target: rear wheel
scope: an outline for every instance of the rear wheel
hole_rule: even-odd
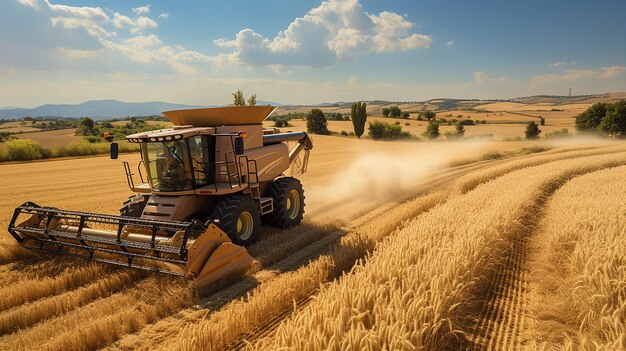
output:
[[[120,210],[120,216],[138,217],[142,217],[141,216],[150,196],[138,194],[134,194],[136,195],[131,196],[123,203],[123,207]]]
[[[268,223],[285,229],[293,227],[301,223],[304,213],[305,201],[304,191],[301,183],[298,179],[291,177],[283,177],[275,180],[267,191],[266,196],[272,196],[274,204],[274,211],[265,217]]]
[[[248,196],[242,195],[234,195],[221,200],[216,206],[213,212],[212,218],[220,221],[218,225],[229,237],[236,245],[248,246],[257,241],[260,233],[260,223],[261,221],[259,209],[253,199]]]

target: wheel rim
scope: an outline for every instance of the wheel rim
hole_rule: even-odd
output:
[[[298,191],[294,189],[289,192],[287,199],[287,213],[290,219],[294,219],[299,215],[301,203],[300,202],[300,195]]]
[[[250,212],[244,211],[239,215],[237,222],[237,233],[238,237],[242,240],[247,240],[251,237],[253,230],[254,225],[254,221],[252,216]]]

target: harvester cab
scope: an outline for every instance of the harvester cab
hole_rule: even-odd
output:
[[[299,180],[284,175],[301,153],[299,172],[305,172],[312,142],[305,132],[278,133],[276,129],[264,129],[261,122],[275,110],[269,106],[246,106],[168,111],[163,113],[173,124],[173,128],[127,135],[126,141],[140,144],[141,160],[135,167],[123,161],[128,186],[134,193],[123,205],[118,216],[62,210],[39,206],[30,202],[16,208],[8,230],[17,241],[32,249],[71,255],[108,263],[160,272],[194,277],[201,288],[222,277],[246,270],[255,261],[244,249],[259,238],[262,221],[285,229],[300,224],[304,211],[304,192]],[[117,158],[117,144],[112,143],[111,158]],[[290,150],[287,142],[294,142],[295,146]]]

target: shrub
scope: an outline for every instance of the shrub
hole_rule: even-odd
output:
[[[430,120],[436,117],[436,113],[434,111],[430,111],[429,110],[421,112],[420,111],[419,116],[420,116],[424,119]]]
[[[493,160],[502,158],[503,156],[501,153],[497,152],[489,152],[484,154],[479,158],[482,160]]]
[[[340,135],[341,134],[343,136],[348,136],[349,134],[345,131],[341,131]]]
[[[70,143],[59,147],[56,151],[55,156],[58,157],[83,156],[103,154],[109,153],[110,147],[110,143],[93,143],[83,140]],[[139,145],[125,142],[121,142],[119,145],[119,152],[123,153],[135,151],[139,149]]]
[[[455,127],[455,136],[458,138],[460,138],[464,136],[465,130],[462,124],[461,123],[457,123]]]
[[[468,120],[461,120],[459,123],[463,125],[474,125],[474,121],[470,119],[466,119]]]
[[[388,139],[392,140],[406,138],[410,138],[410,133],[402,131],[402,127],[400,125],[392,124],[384,122],[374,121],[376,122],[370,122],[368,128],[369,136],[376,140],[381,139]]]
[[[405,119],[410,117],[410,114],[407,112],[403,112],[402,114],[402,118],[406,118]]]
[[[438,138],[440,134],[439,131],[439,124],[436,120],[432,120],[428,123],[425,133],[424,131],[424,136],[428,138],[429,139],[434,139]]]
[[[555,131],[550,133],[545,134],[545,138],[549,139],[550,138],[554,138],[565,137],[569,135],[569,131],[567,128],[563,128],[563,129],[559,131]]]
[[[279,118],[277,119],[276,119],[274,123],[274,127],[280,128],[281,127],[286,127],[290,124],[289,123],[287,119]]]
[[[521,153],[524,154],[528,154],[544,152],[550,150],[550,148],[549,147],[535,145],[528,147],[524,147],[521,149]]]
[[[35,160],[50,157],[50,151],[44,148],[39,144],[31,140],[14,139],[3,143],[0,147],[0,161],[20,161]]]
[[[90,143],[97,143],[102,142],[105,140],[101,137],[97,136],[88,136],[83,138],[83,140],[85,140],[89,142]]]
[[[526,139],[535,139],[539,138],[539,133],[540,135],[541,131],[538,126],[535,122],[530,122],[527,126],[525,133],[526,137]]]
[[[401,109],[397,106],[392,106],[388,109],[390,109],[390,116],[393,117],[400,117],[402,113]]]

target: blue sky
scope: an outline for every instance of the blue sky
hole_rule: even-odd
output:
[[[441,97],[460,98],[509,98],[540,94],[565,95],[571,86],[574,94],[626,91],[626,2],[622,1],[386,1],[364,0],[295,1],[281,0],[251,1],[148,1],[4,0],[0,7],[0,106],[31,107],[46,103],[76,103],[94,99],[117,99],[125,101],[164,101],[202,105],[230,103],[232,90],[242,89],[246,95],[256,93],[259,99],[294,104],[378,99],[412,101]]]

